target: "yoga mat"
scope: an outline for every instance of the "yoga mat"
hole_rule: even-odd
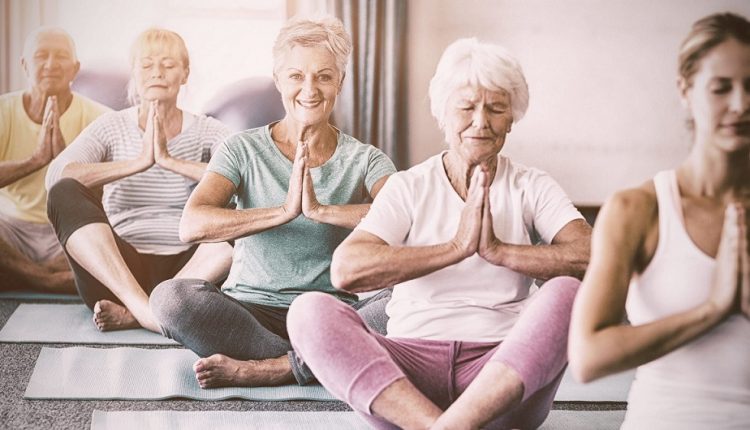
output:
[[[582,411],[560,410],[553,410],[539,429],[540,430],[619,430],[625,416],[625,410],[609,411]]]
[[[81,301],[80,296],[73,294],[66,294],[44,293],[27,290],[14,290],[12,291],[4,291],[0,292],[0,299],[19,300],[53,300],[76,301]]]
[[[285,430],[294,429],[317,430],[369,430],[368,425],[353,412],[335,412],[331,411],[311,412],[289,412],[251,411],[244,412],[232,411],[94,411],[92,415],[91,430],[129,430],[133,429],[146,430],[202,430],[206,429],[219,430],[249,429],[268,430]]]
[[[177,397],[199,400],[220,400],[234,398],[262,401],[305,400],[316,400],[329,401],[336,400],[320,385],[303,386],[291,385],[276,387],[230,388],[200,389],[191,366],[199,357],[190,350],[180,349],[96,348],[80,347],[58,348],[43,347],[38,358],[24,396],[28,399],[93,399],[158,400]]]
[[[139,344],[162,345],[178,345],[175,341],[144,329],[136,329],[101,332],[97,329],[92,320],[92,313],[84,304],[20,304],[16,309],[0,332],[0,342],[33,343],[66,343],[89,344]]]
[[[562,381],[555,397],[555,401],[574,401],[597,402],[626,402],[630,387],[635,375],[635,370],[628,371],[608,376],[586,384],[581,384],[575,381],[568,368],[565,373]]]
[[[101,411],[95,410],[92,415],[91,430],[128,430],[136,428],[146,430],[197,430],[210,429],[217,430],[248,429],[283,430],[299,428],[309,430],[364,430],[369,429],[366,423],[353,412],[273,412],[201,411]],[[624,418],[626,411],[577,411],[553,410],[539,430],[618,430]]]

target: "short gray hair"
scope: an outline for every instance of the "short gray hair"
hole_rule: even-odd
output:
[[[338,19],[329,15],[317,17],[294,17],[287,21],[278,34],[273,47],[273,61],[274,75],[278,71],[283,56],[295,46],[311,47],[322,46],[326,48],[334,55],[336,64],[342,77],[345,73],[352,49],[351,37],[346,31],[342,22]]]
[[[464,38],[457,40],[446,48],[438,64],[435,74],[430,82],[429,93],[432,115],[436,118],[441,129],[444,127],[447,101],[450,95],[459,88],[466,86],[480,87],[492,91],[506,90],[510,96],[513,121],[518,122],[524,115],[528,107],[529,95],[527,83],[520,65],[510,52],[500,45],[480,42],[475,38]]]
[[[55,34],[64,36],[67,40],[70,46],[71,56],[74,61],[78,61],[77,56],[76,47],[73,39],[67,31],[60,27],[48,26],[41,26],[29,33],[25,40],[23,48],[23,57],[28,60],[33,54],[38,38],[42,34]]]

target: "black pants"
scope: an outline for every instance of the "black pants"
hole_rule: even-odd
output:
[[[93,223],[103,223],[108,225],[112,231],[117,247],[125,263],[141,287],[148,295],[161,282],[172,278],[185,265],[195,252],[197,244],[185,251],[175,255],[164,255],[142,254],[115,233],[109,222],[99,197],[75,179],[65,178],[59,181],[49,190],[47,206],[48,216],[55,232],[65,252],[75,277],[75,283],[79,294],[87,306],[92,309],[97,301],[104,299],[122,304],[118,298],[104,285],[81,266],[72,258],[65,247],[70,236],[80,228]]]

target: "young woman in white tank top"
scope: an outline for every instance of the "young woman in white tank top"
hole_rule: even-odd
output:
[[[575,377],[584,382],[637,366],[638,370],[628,400],[628,410],[622,429],[750,429],[750,261],[748,244],[750,212],[750,21],[733,14],[715,14],[696,22],[680,50],[678,82],[682,100],[690,115],[694,138],[691,154],[676,170],[662,172],[641,187],[617,193],[605,204],[593,233],[591,261],[574,306],[569,343],[570,365]],[[632,325],[622,324],[626,312]]]

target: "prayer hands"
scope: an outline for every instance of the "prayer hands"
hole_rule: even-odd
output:
[[[470,181],[464,208],[461,215],[457,232],[453,240],[453,243],[461,254],[463,258],[469,257],[478,251],[481,237],[482,229],[483,207],[485,199],[485,191],[486,173],[481,168],[477,167],[473,171]]]
[[[321,209],[321,205],[317,199],[309,167],[305,166],[304,172],[302,194],[302,213],[308,218],[315,219],[316,213]]]
[[[167,139],[163,121],[159,113],[158,106],[159,100],[152,102],[153,107],[152,109],[153,136],[152,141],[153,145],[154,161],[155,163],[160,165],[171,157],[167,148]]]
[[[285,203],[282,207],[289,220],[294,219],[303,212],[303,197],[304,179],[306,170],[307,154],[307,145],[301,140],[299,140],[297,146],[293,163],[292,171],[289,183],[289,188]]]
[[[744,217],[740,217],[740,250],[741,280],[740,293],[740,308],[745,317],[750,318],[750,190],[747,190],[743,198],[742,209],[743,207]]]
[[[146,114],[146,124],[143,136],[141,159],[145,165],[145,170],[155,164],[155,156],[154,147],[155,135],[154,119],[156,115],[157,106],[155,105],[159,102],[154,101],[150,102],[148,111]]]
[[[728,315],[735,308],[738,296],[741,296],[742,308],[744,313],[747,308],[747,296],[744,292],[746,288],[747,271],[743,265],[747,263],[748,257],[747,235],[745,210],[740,203],[731,203],[726,208],[719,248],[716,258],[717,266],[709,301],[721,317]]]
[[[37,147],[31,158],[45,165],[47,165],[65,149],[65,142],[60,130],[58,105],[56,96],[50,96],[47,100],[41,129],[39,134]]]

